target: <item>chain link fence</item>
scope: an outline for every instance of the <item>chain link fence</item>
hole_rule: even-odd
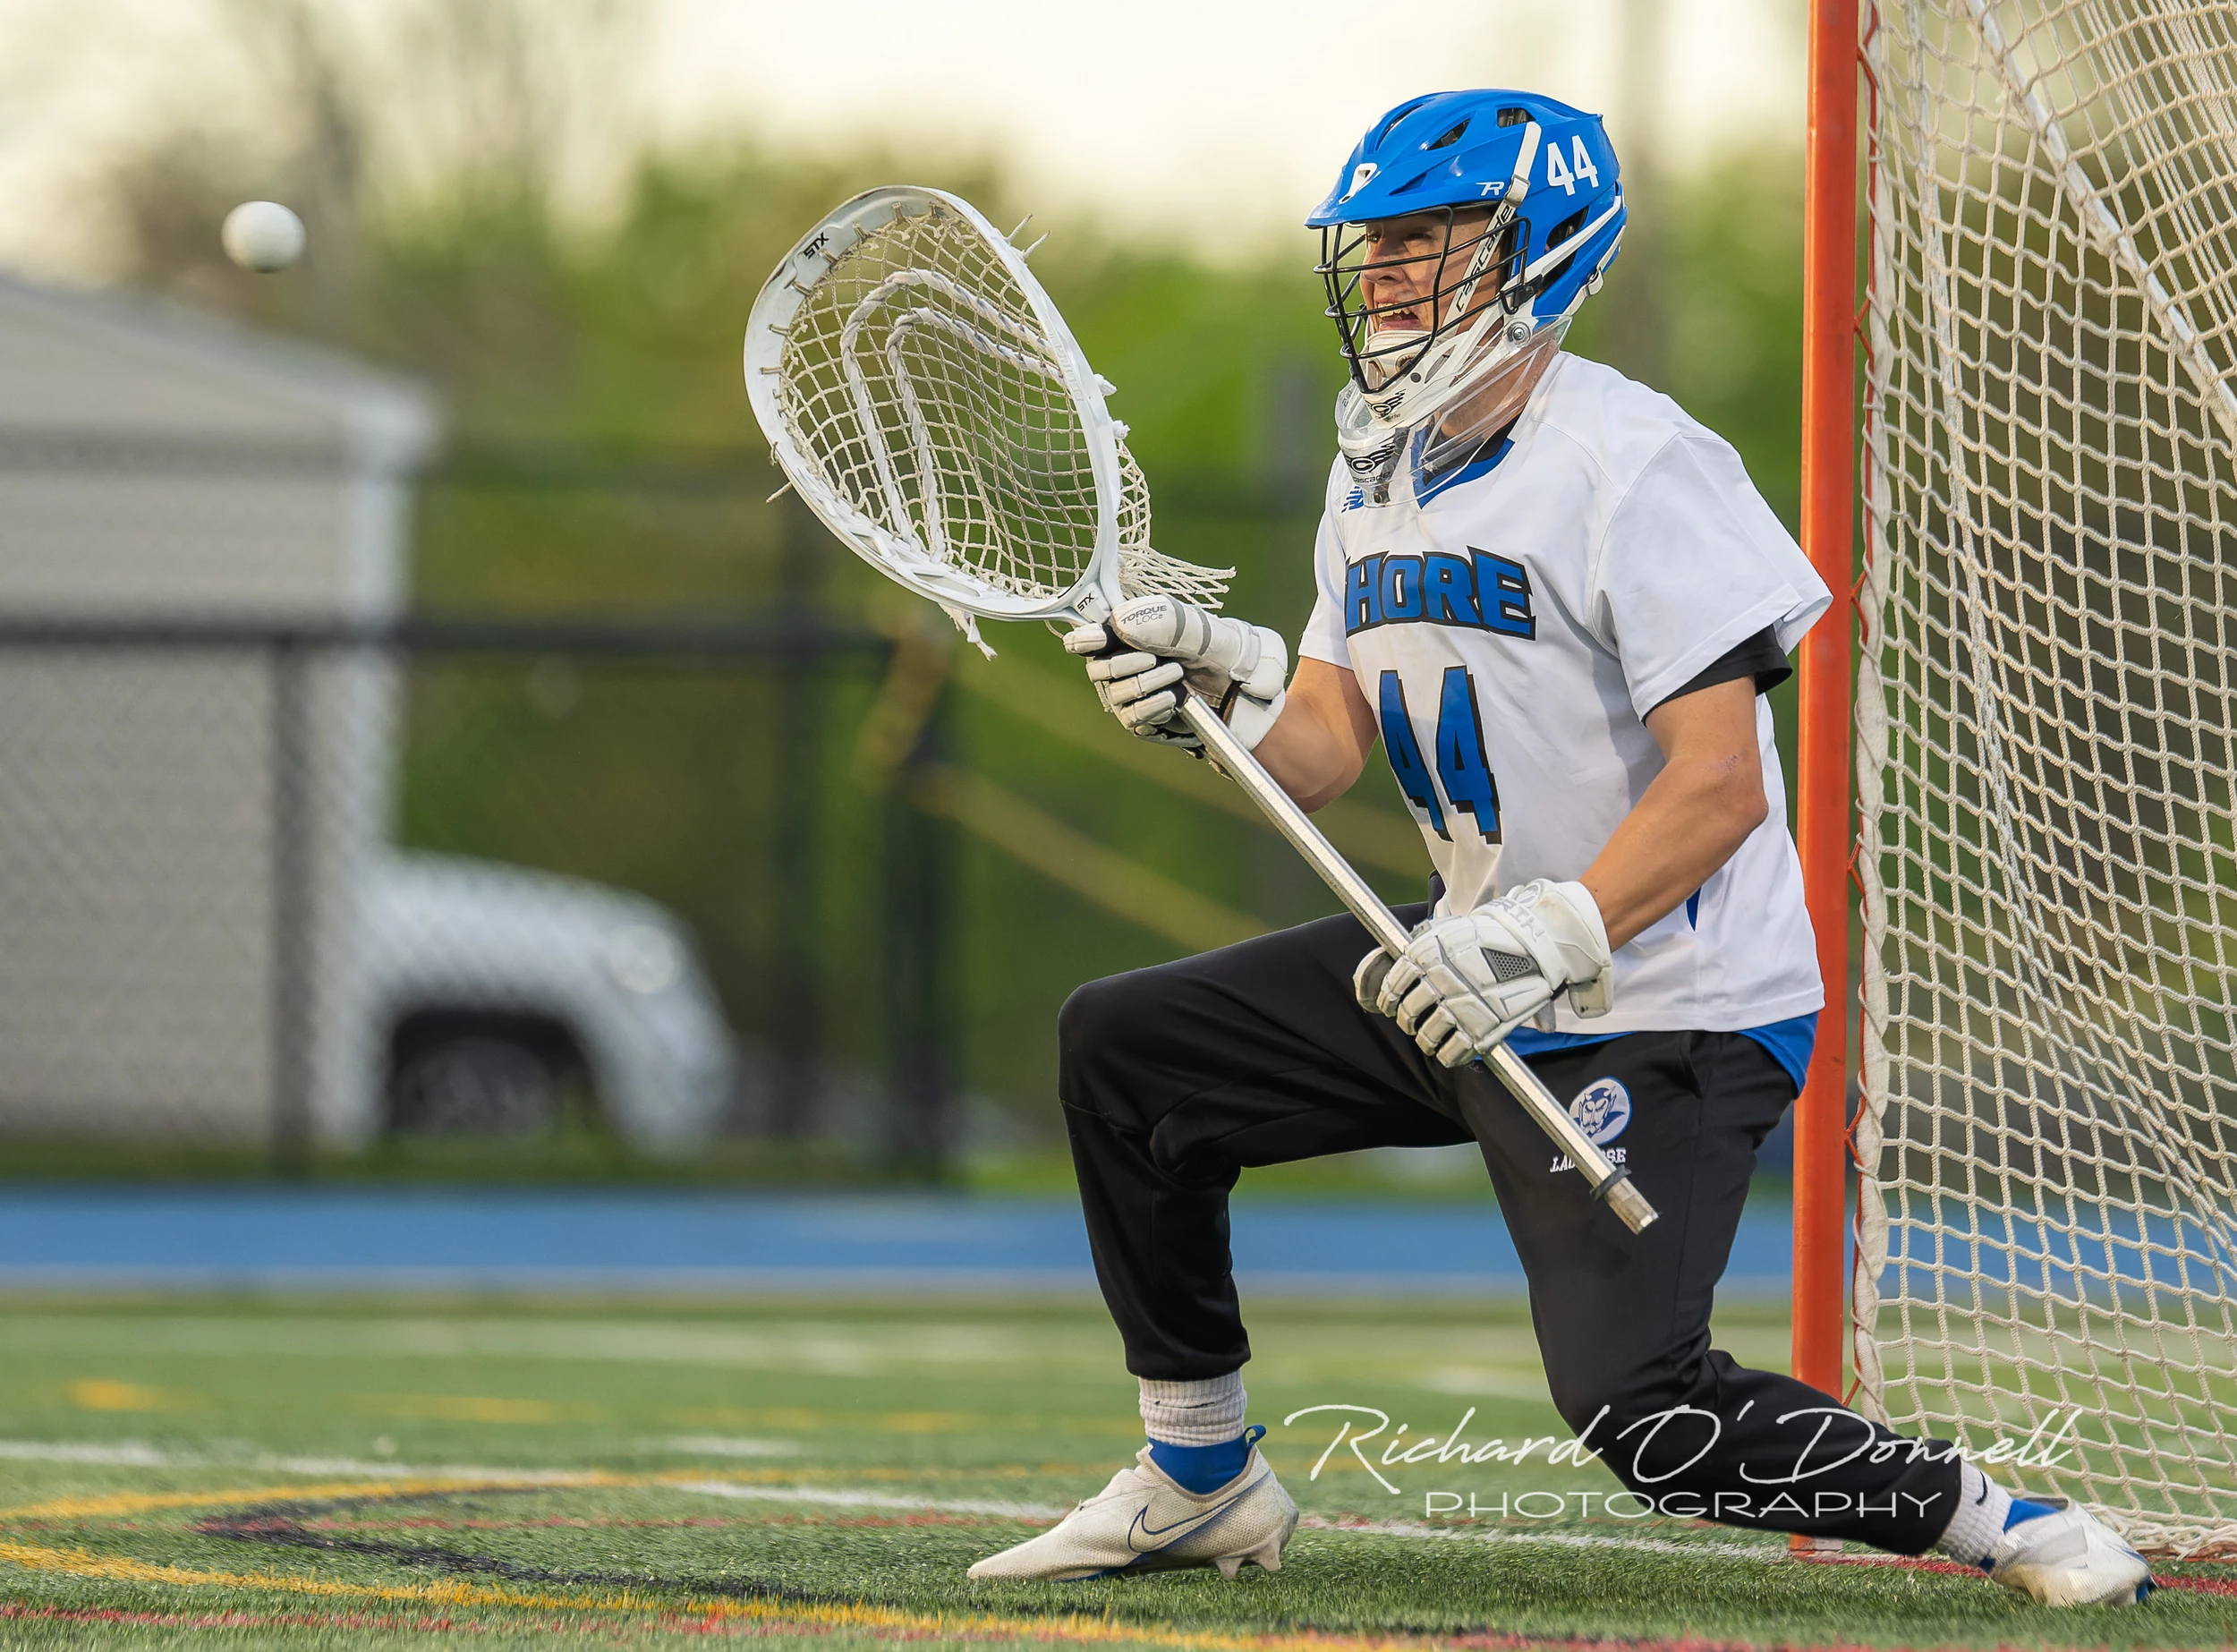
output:
[[[133,300],[0,282],[0,1128],[20,1168],[40,1143],[154,1144],[266,1156],[287,1170],[406,1137],[525,1144],[574,1131],[639,1157],[688,1161],[736,1137],[845,1138],[860,1160],[936,1171],[951,1143],[946,826],[907,802],[946,719],[938,685],[899,726],[880,715],[896,647],[822,595],[829,559],[804,521],[767,507],[758,464],[736,450],[610,462],[576,448],[462,449],[432,473],[441,419],[424,388],[342,357]],[[880,759],[864,766],[851,730],[878,727]]]
[[[889,1161],[930,1170],[944,1156],[951,1110],[945,827],[907,804],[911,771],[937,749],[940,711],[919,719],[882,788],[851,776],[824,737],[829,700],[870,703],[892,646],[875,633],[799,613],[715,626],[413,619],[384,624],[19,619],[0,623],[0,922],[16,941],[0,958],[0,1129],[15,1136],[109,1136],[266,1144],[284,1166],[400,1133],[537,1136],[574,1106],[634,1151],[678,1154],[729,1135],[830,1132],[833,1113]],[[836,953],[850,959],[845,1026],[831,1025],[825,981]]]
[[[498,1144],[470,1163],[486,1171],[550,1157],[553,1139],[606,1144],[574,1169],[630,1174],[623,1158],[754,1175],[852,1163],[936,1174],[963,1148],[1052,1154],[1056,1016],[1076,984],[1328,912],[1327,894],[1227,781],[1120,734],[1036,627],[1002,627],[998,661],[959,650],[936,610],[882,583],[773,488],[758,449],[476,438],[438,451],[437,408],[422,389],[353,362],[157,308],[0,282],[0,1131],[10,1164],[106,1173],[129,1148],[166,1175],[210,1145],[289,1170],[409,1143]],[[1302,462],[1254,481],[1221,471],[1161,481],[1156,543],[1177,556],[1240,569],[1243,610],[1294,634],[1309,597],[1315,490]],[[1416,831],[1389,798],[1331,805],[1323,825],[1393,898],[1416,898],[1425,864]],[[737,1145],[798,1143],[789,1158]]]

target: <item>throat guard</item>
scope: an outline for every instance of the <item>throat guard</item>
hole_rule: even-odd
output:
[[[1365,504],[1389,504],[1400,464],[1410,460],[1417,486],[1468,464],[1519,416],[1569,329],[1569,317],[1542,326],[1504,353],[1446,413],[1409,429],[1394,429],[1377,420],[1357,385],[1348,384],[1339,393],[1334,408],[1339,446],[1354,485],[1361,489]]]

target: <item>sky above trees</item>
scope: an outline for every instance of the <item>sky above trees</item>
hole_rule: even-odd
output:
[[[532,142],[582,211],[612,207],[642,153],[748,139],[779,152],[859,152],[869,143],[954,162],[987,159],[1048,208],[1151,234],[1212,260],[1255,258],[1320,195],[1365,123],[1400,97],[1446,84],[1527,84],[1607,114],[1620,152],[1688,169],[1755,146],[1789,151],[1799,143],[1802,7],[1792,0],[1418,0],[1371,13],[1356,0],[1131,0],[1124,6],[1050,4],[1044,0],[0,0],[0,267],[94,280],[112,273],[116,251],[102,182],[155,142],[187,134],[230,158],[249,193],[261,164],[301,149],[300,37],[310,36],[370,113],[364,163],[383,189],[418,189],[523,135],[472,112],[524,89],[540,101]],[[494,49],[530,66],[535,85],[461,98],[447,66]]]

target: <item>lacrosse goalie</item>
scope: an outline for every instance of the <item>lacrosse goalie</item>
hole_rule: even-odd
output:
[[[1348,915],[1084,986],[1063,1010],[1059,1087],[1100,1282],[1138,1384],[1148,1442],[1135,1462],[1052,1529],[972,1567],[973,1578],[1069,1580],[1170,1566],[1278,1567],[1297,1511],[1257,1448],[1239,1370],[1251,1354],[1229,1267],[1228,1197],[1241,1169],[1374,1146],[1477,1144],[1524,1266],[1547,1381],[1562,1418],[1624,1483],[1663,1511],[1954,1558],[2044,1604],[2133,1603],[2152,1587],[2146,1562],[2080,1507],[2012,1496],[1942,1443],[1903,1440],[1788,1376],[1745,1368],[1711,1345],[1709,1316],[1760,1145],[1799,1091],[1824,1001],[1765,694],[1830,596],[1725,443],[1659,394],[1561,348],[1573,315],[1610,271],[1626,219],[1616,158],[1598,118],[1531,93],[1484,89],[1416,98],[1375,122],[1309,220],[1349,378],[1336,404],[1338,447],[1314,557],[1318,592],[1293,679],[1280,634],[1167,596],[1143,596],[1067,635],[1103,703],[1135,735],[1186,746],[1175,685],[1204,696],[1288,792],[1310,810],[1349,788],[1379,738],[1435,866],[1431,904],[1400,911],[1412,943],[1394,960]],[[1644,1234],[1624,1232],[1478,1060],[1505,1042],[1662,1213]]]

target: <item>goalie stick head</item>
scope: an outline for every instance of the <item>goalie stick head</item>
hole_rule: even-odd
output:
[[[749,396],[780,469],[824,524],[880,572],[941,605],[976,642],[975,619],[1100,618],[1127,597],[1161,592],[1215,607],[1228,574],[1178,562],[1150,548],[1148,490],[1103,402],[1115,387],[1094,373],[1017,249],[964,200],[939,190],[896,186],[872,191],[838,207],[794,247],[766,282],[750,315],[744,353]]]
[[[1321,274],[1352,381],[1339,409],[1340,437],[1357,474],[1395,461],[1402,433],[1438,418],[1450,439],[1467,438],[1496,380],[1558,346],[1559,333],[1616,257],[1626,217],[1617,161],[1599,117],[1534,93],[1488,89],[1416,97],[1383,115],[1356,147],[1331,193],[1306,219],[1322,233]]]

